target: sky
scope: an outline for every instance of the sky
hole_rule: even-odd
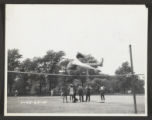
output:
[[[84,54],[92,54],[99,62],[103,56],[104,59],[104,63],[101,69],[103,73],[112,75],[116,72],[114,71],[119,68],[123,62],[128,61],[130,64],[129,45],[130,43],[132,46],[134,70],[137,74],[141,73],[145,74],[147,67],[147,21],[148,23],[147,8],[143,5],[82,5],[19,5],[6,5],[6,49],[10,49],[17,48],[23,56],[22,60],[27,58],[40,57],[44,56],[48,50],[52,50],[57,51],[61,50],[65,51],[67,58],[75,58],[75,56],[78,51]]]

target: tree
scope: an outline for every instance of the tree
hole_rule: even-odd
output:
[[[123,62],[125,63],[122,63],[121,67],[118,68],[115,72],[116,75],[120,75],[129,74],[131,73],[131,67],[130,67],[128,62]]]
[[[126,62],[122,63],[122,66],[117,69],[115,73],[115,74],[119,76],[117,77],[119,81],[118,84],[120,89],[124,91],[125,94],[126,92],[126,90],[133,90],[134,87],[135,92],[138,93],[144,93],[144,80],[141,80],[138,75],[134,74],[136,75],[130,76],[120,76],[122,75],[131,74],[131,67],[130,67],[128,62]]]
[[[18,49],[9,49],[8,52],[8,70],[11,71],[15,70],[15,68],[19,67],[20,63],[20,58],[22,58],[22,55],[20,54]]]
[[[59,63],[61,59],[65,54],[63,51],[60,51],[56,52],[52,50],[48,51],[47,51],[46,55],[42,58],[42,67],[43,69],[44,67],[43,72],[52,73],[59,73],[60,66],[59,68],[58,64]]]
[[[32,82],[33,80],[37,80],[36,77],[36,75],[28,74],[24,74],[20,75],[20,83],[21,83],[22,80],[22,84],[19,84],[18,83],[17,81],[16,84],[18,84],[18,87],[20,85],[20,89],[18,89],[19,93],[20,94],[24,94],[24,95],[29,93],[31,88],[32,88]],[[37,66],[34,61],[28,58],[26,59],[25,60],[21,62],[20,67],[20,71],[23,72],[31,72],[35,71],[36,66]]]
[[[117,77],[119,81],[118,85],[119,83],[119,87],[125,94],[127,89],[128,90],[131,89],[132,86],[131,81],[132,83],[131,79],[132,81],[131,77],[127,77],[124,75],[131,74],[131,67],[130,67],[128,62],[123,62],[125,63],[122,63],[121,67],[118,68],[115,72],[116,76],[117,75],[119,76]]]
[[[22,55],[20,54],[18,49],[9,49],[8,52],[8,71],[13,71],[17,69],[18,67],[19,69],[20,64],[20,60],[22,57]],[[12,94],[13,91],[12,90],[13,85],[15,77],[16,77],[16,74],[12,73],[8,73],[8,94]]]
[[[60,69],[60,66],[58,65],[63,56],[65,56],[65,53],[62,51],[58,51],[58,52],[51,50],[49,50],[44,57],[42,57],[41,63],[39,67],[40,68],[40,72],[50,73],[54,74],[58,74]],[[46,84],[49,84],[49,89],[55,88],[58,83],[58,77],[54,76],[47,76],[46,79]]]
[[[35,57],[32,59],[30,59],[28,58],[21,62],[20,63],[19,59],[21,56],[16,48],[12,50],[9,50],[8,56],[9,54],[8,61],[9,61],[8,64],[9,64],[8,69],[14,71],[17,67],[22,72],[28,72],[53,73],[59,73],[60,65],[59,67],[58,63],[65,54],[63,51],[58,51],[58,52],[51,50],[47,51],[46,55],[42,57]],[[24,93],[29,93],[27,92],[33,93],[40,94],[44,92],[46,93],[47,91],[45,90],[49,87],[45,87],[49,85],[51,89],[52,85],[54,88],[55,86],[58,82],[58,80],[54,80],[59,78],[53,78],[52,76],[48,76],[31,74],[19,74],[21,75],[17,75],[17,77],[20,79],[16,82],[14,82],[12,78],[8,80],[12,87],[13,82],[14,83],[13,87],[15,88],[13,89],[18,89],[19,93],[21,92]],[[14,75],[14,78],[15,80],[16,74],[9,73],[12,75]]]
[[[99,93],[99,88],[102,86],[100,85],[104,85],[104,84],[106,80],[107,79],[95,78],[91,81],[91,85],[93,89],[92,91],[95,93]]]

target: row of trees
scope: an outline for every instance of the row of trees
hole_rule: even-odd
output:
[[[94,94],[98,94],[100,85],[104,85],[106,88],[106,92],[109,93],[126,93],[134,87],[135,87],[136,92],[140,93],[144,93],[144,81],[139,78],[138,76],[134,76],[133,80],[131,75],[127,77],[122,75],[131,73],[131,69],[128,63],[129,62],[125,62],[116,70],[115,74],[118,76],[112,76],[104,74],[101,74],[92,70],[87,70],[83,68],[79,67],[76,68],[70,71],[70,75],[74,75],[69,77],[65,76],[54,76],[50,75],[34,74],[25,74],[8,72],[8,95],[13,95],[15,90],[18,90],[19,94],[22,95],[49,95],[51,90],[54,89],[56,96],[60,91],[64,84],[69,84],[73,83],[76,87],[80,84],[85,87],[89,83],[92,88],[92,93]],[[66,70],[63,71],[63,69],[67,67],[66,66],[70,60],[65,61],[65,63],[62,63],[62,67],[59,63],[65,55],[64,51],[56,51],[58,52],[51,50],[46,52],[46,54],[42,57],[35,57],[32,59],[26,59],[23,61],[21,61],[22,55],[20,54],[18,49],[10,49],[12,50],[8,50],[8,71],[32,72],[39,73],[41,73],[62,74],[60,73],[61,69],[63,74],[67,74]],[[90,55],[86,55],[85,60],[85,62],[92,62],[97,63],[97,61],[94,57]],[[88,76],[80,76],[83,75],[87,75],[87,71],[89,75],[101,75],[97,77],[93,76],[92,76],[86,77]]]

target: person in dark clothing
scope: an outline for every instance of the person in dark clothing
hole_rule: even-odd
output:
[[[90,97],[91,91],[91,87],[88,85],[86,88],[86,102],[89,101],[90,103]]]
[[[105,92],[105,88],[106,87],[102,86],[101,85],[100,90],[101,102],[105,102],[105,95],[104,97]]]
[[[84,95],[83,91],[83,87],[81,85],[78,87],[78,91],[79,97],[80,102],[84,102],[83,95]]]
[[[72,88],[74,88],[73,101],[73,103],[75,103],[79,100],[76,98],[76,94],[77,90],[75,86]]]
[[[66,102],[69,102],[67,100],[68,92],[68,88],[66,84],[62,89],[63,102],[64,103],[66,99]]]

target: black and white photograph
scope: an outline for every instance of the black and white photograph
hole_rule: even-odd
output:
[[[44,4],[39,5],[21,4],[7,4],[5,10],[5,88],[4,115],[7,116],[147,116],[147,41],[148,19],[148,9],[143,5],[89,5],[85,4],[77,5],[75,4],[71,5],[61,4],[54,5]]]

